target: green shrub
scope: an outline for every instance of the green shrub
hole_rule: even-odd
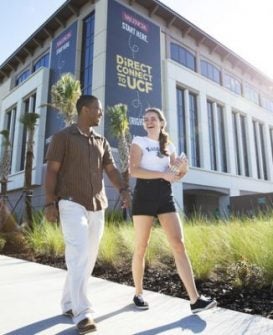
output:
[[[6,243],[6,240],[5,239],[0,237],[0,253],[2,251]]]
[[[27,230],[25,234],[28,243],[31,248],[36,254],[40,254],[48,256],[60,256],[64,255],[64,243],[62,233],[60,228],[58,225],[42,220],[36,219],[33,223],[33,230]]]

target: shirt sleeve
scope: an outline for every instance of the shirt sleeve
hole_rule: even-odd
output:
[[[109,165],[110,164],[115,165],[115,163],[111,149],[109,142],[105,139],[104,148],[103,162],[103,166]]]
[[[132,144],[135,144],[138,145],[142,150],[143,146],[143,141],[142,137],[138,136],[135,136],[132,141]]]
[[[176,155],[176,149],[173,143],[171,141],[169,144],[169,150],[170,154],[171,154],[175,153]]]
[[[65,153],[66,139],[65,135],[62,133],[58,133],[53,135],[50,143],[47,150],[46,156],[46,160],[49,161],[55,161],[62,162],[64,158]]]

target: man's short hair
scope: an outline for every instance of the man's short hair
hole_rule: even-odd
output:
[[[77,111],[78,115],[79,115],[83,106],[87,106],[94,102],[98,100],[98,98],[92,95],[83,95],[77,100],[76,107]]]

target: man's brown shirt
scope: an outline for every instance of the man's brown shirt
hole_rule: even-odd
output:
[[[115,164],[108,141],[102,136],[93,131],[89,137],[80,132],[76,124],[74,124],[53,135],[52,139],[47,150],[46,159],[50,161],[57,161],[61,163],[61,167],[57,179],[55,194],[58,198],[70,200],[78,203],[84,206],[88,211],[97,211],[106,208],[108,204],[105,192],[103,178],[103,170],[106,165],[111,164]]]

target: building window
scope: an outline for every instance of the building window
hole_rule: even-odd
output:
[[[220,160],[220,170],[223,172],[227,172],[227,160],[226,143],[226,139],[225,135],[226,129],[224,119],[224,111],[222,106],[217,104],[218,124],[219,136],[219,140]]]
[[[189,95],[189,104],[190,124],[190,128],[191,148],[191,158],[192,166],[199,167],[200,167],[200,156],[199,137],[199,133],[198,128],[199,130],[198,119],[197,100],[197,96],[194,94],[190,92]]]
[[[171,43],[171,59],[181,64],[194,71],[196,71],[196,57],[189,51],[183,47],[174,43]]]
[[[26,70],[16,77],[15,82],[15,86],[17,86],[24,81],[30,76],[30,70],[28,69]]]
[[[245,176],[249,176],[249,171],[248,154],[247,146],[246,129],[246,118],[244,115],[240,115],[241,129],[242,142],[243,156],[245,171]]]
[[[264,128],[263,124],[255,120],[253,120],[253,129],[255,145],[255,149],[257,166],[257,174],[259,179],[263,179],[268,180],[268,176],[266,164],[265,142],[265,140]]]
[[[219,85],[221,82],[221,73],[219,69],[212,64],[204,60],[201,60],[201,74],[206,77],[213,81],[218,83]]]
[[[6,111],[5,122],[5,126],[4,126],[9,132],[9,139],[11,146],[11,160],[10,164],[12,164],[13,148],[15,133],[16,116],[17,106],[15,106]]]
[[[37,60],[34,64],[33,68],[33,72],[37,71],[40,67],[44,67],[48,68],[49,66],[49,53],[48,53],[44,55]]]
[[[207,100],[208,123],[209,131],[209,137],[210,151],[210,155],[211,169],[213,170],[217,170],[216,150],[215,130],[214,126],[215,122],[213,112],[213,102]]]
[[[241,95],[242,92],[241,87],[241,82],[237,79],[230,75],[226,73],[225,72],[224,79],[224,86],[233,92],[239,95]]]
[[[81,61],[81,73],[80,78],[82,90],[83,94],[92,94],[92,83],[93,61],[94,39],[94,23],[95,17],[94,12],[83,20],[83,26],[82,48]]]
[[[216,103],[211,101],[207,101],[208,125],[209,134],[210,154],[211,169],[217,171],[227,172],[227,165],[226,144],[225,133],[224,114],[223,107]],[[219,154],[219,162],[217,167],[217,151]],[[219,142],[216,141],[216,135],[219,141]]]
[[[271,146],[272,160],[273,162],[273,128],[270,128],[269,132],[270,130],[270,140]]]
[[[238,128],[236,120],[236,113],[234,112],[232,113],[233,127],[233,131],[235,147],[235,155],[236,173],[237,175],[241,175],[241,167],[240,158],[239,147],[239,143]]]
[[[269,111],[273,112],[273,100],[263,95],[260,96],[261,107],[262,107]]]
[[[199,126],[198,121],[197,100],[197,95],[191,92],[187,94],[185,89],[177,88],[177,111],[179,126],[178,124],[179,136],[179,148],[180,152],[185,152],[189,158],[191,165],[196,167],[200,167],[200,156],[199,137],[199,131],[198,133]],[[186,97],[189,99],[188,110],[186,110],[186,106],[185,101]],[[187,118],[189,118],[189,123],[187,129],[186,122]],[[186,150],[190,146],[190,153]]]
[[[25,159],[26,151],[27,134],[27,130],[25,126],[23,126],[23,129],[21,137],[21,149],[19,163],[18,171],[20,171],[24,170]],[[24,115],[28,113],[35,113],[36,109],[36,93],[31,94],[33,95],[27,97],[23,102],[24,107],[23,114]]]
[[[179,141],[179,151],[180,153],[183,152],[187,154],[186,137],[186,126],[185,119],[186,121],[185,113],[184,90],[180,89],[177,89],[176,94],[177,92],[177,101],[178,121]]]
[[[249,176],[249,161],[248,152],[246,128],[246,119],[245,115],[241,114],[238,112],[232,112],[233,124],[233,129],[235,148],[235,154],[236,172],[238,175]]]
[[[264,130],[263,124],[260,123],[259,126],[260,134],[261,150],[262,158],[262,162],[264,178],[265,180],[269,180],[268,179],[266,164],[266,158],[265,147]]]
[[[246,82],[244,86],[244,94],[245,98],[246,98],[251,101],[258,105],[259,105],[259,94],[258,92],[253,86]]]

